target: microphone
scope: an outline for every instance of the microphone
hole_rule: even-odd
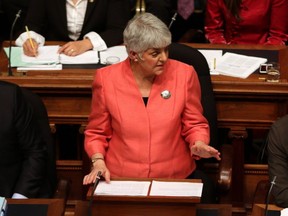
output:
[[[11,65],[11,48],[12,44],[13,36],[14,27],[17,21],[20,16],[22,10],[20,9],[17,13],[13,22],[12,27],[11,25],[10,35],[9,48],[8,63],[8,76],[12,76],[13,75]]]
[[[267,216],[268,214],[268,205],[270,201],[271,192],[273,187],[276,183],[276,176],[274,176],[272,181],[268,192],[266,196],[266,200],[265,203],[266,201],[265,206],[265,214],[263,215]]]
[[[92,206],[94,193],[99,183],[101,175],[102,174],[100,170],[97,174],[97,176],[91,192],[89,204],[88,209],[88,216],[92,216]]]
[[[168,28],[170,29],[172,25],[176,19],[177,15],[178,15],[176,11],[171,19],[171,21]]]

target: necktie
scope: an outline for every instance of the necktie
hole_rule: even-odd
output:
[[[178,0],[177,6],[177,10],[180,15],[181,15],[186,21],[193,12],[194,10],[194,0]]]

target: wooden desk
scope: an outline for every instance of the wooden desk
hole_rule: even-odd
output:
[[[265,204],[254,204],[253,209],[251,216],[265,216],[265,208],[266,208]],[[267,211],[267,216],[280,216],[280,211],[284,208],[281,208],[275,205],[271,204],[269,204],[267,209],[268,213]]]
[[[51,216],[64,216],[65,204],[63,199],[7,199],[8,207],[7,212],[7,216],[20,216],[24,215]],[[38,214],[35,213],[37,212]]]
[[[98,195],[93,195],[91,198],[92,191],[92,187],[90,187],[87,196],[87,200],[93,201],[92,206],[92,214],[103,216],[118,215],[120,216],[139,215],[163,216],[186,215],[196,216],[195,205],[196,203],[200,203],[200,197],[168,196],[150,196],[150,187],[147,196],[128,196]],[[153,184],[153,180],[159,181],[172,182],[183,182],[198,183],[202,181],[198,179],[188,180],[159,179],[135,178],[131,179],[123,178],[112,179],[114,180],[127,181],[150,181],[151,185]],[[85,210],[85,208],[87,212],[89,205],[81,203],[80,206],[81,211]],[[86,214],[82,213],[81,216]]]
[[[164,209],[168,209],[164,212],[157,208],[146,209],[146,212],[140,212],[138,211],[134,214],[130,214],[126,212],[122,213],[119,213],[119,211],[114,211],[114,203],[112,203],[112,204],[106,207],[106,209],[101,210],[97,212],[99,216],[105,215],[132,216],[130,215],[136,216],[134,215],[140,216],[155,215],[160,216],[164,215],[166,216],[173,215],[171,216],[180,215],[185,216],[185,215],[189,216],[193,215],[192,212],[196,211],[196,215],[199,216],[213,215],[222,216],[231,216],[232,214],[232,206],[228,204],[197,204],[188,206],[183,206],[179,205],[178,207],[174,209],[170,209],[170,204],[166,204]],[[75,212],[74,216],[79,216],[88,215],[88,211],[89,203],[88,201],[77,201],[76,203]],[[97,208],[93,210],[94,206],[92,208],[92,212],[97,210]],[[111,213],[105,213],[105,210],[109,212]],[[191,208],[193,208],[193,211],[191,212]]]
[[[288,86],[287,77],[288,71],[287,66],[288,52],[286,46],[263,46],[257,45],[253,46],[229,45],[229,46],[205,44],[188,44],[197,48],[205,48],[233,50],[249,52],[254,51],[261,54],[261,50],[272,53],[273,57],[278,59],[281,65],[281,79],[279,83],[269,83],[264,80],[265,76],[254,73],[246,79],[235,78],[224,76],[212,76],[212,82],[215,95],[218,115],[218,127],[230,129],[229,135],[233,140],[234,152],[238,152],[234,162],[233,169],[236,170],[233,174],[232,197],[233,202],[242,204],[244,201],[243,186],[244,160],[243,140],[248,136],[247,129],[268,129],[276,119],[288,113]],[[85,128],[90,110],[91,100],[91,85],[95,69],[65,69],[61,71],[30,71],[26,73],[17,73],[14,69],[14,76],[11,77],[7,76],[7,59],[2,51],[0,54],[0,69],[2,73],[0,79],[15,83],[28,88],[39,94],[42,98],[47,108],[51,125],[58,124],[78,124],[82,125],[81,130]],[[58,162],[58,168],[68,169],[68,165],[62,166]],[[81,173],[81,167],[77,167],[80,176],[84,174]],[[76,169],[71,166],[70,169]],[[79,179],[80,184],[82,179]]]

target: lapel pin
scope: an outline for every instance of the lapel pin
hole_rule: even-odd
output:
[[[171,97],[171,93],[167,90],[165,90],[161,92],[161,97],[165,99],[169,99]]]

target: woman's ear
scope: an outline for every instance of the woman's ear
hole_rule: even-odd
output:
[[[129,57],[132,61],[137,62],[138,60],[138,56],[136,52],[132,51],[129,52]]]

